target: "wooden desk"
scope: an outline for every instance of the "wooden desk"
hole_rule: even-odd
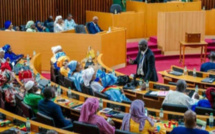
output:
[[[183,62],[182,63],[184,67],[185,53],[185,48],[188,47],[196,48],[197,47],[201,47],[201,62],[204,61],[206,61],[207,50],[207,46],[208,44],[204,41],[199,42],[201,43],[188,43],[184,41],[181,41],[180,44],[180,64],[182,60],[182,57],[181,52],[183,48]],[[202,59],[203,49],[204,47],[204,60]]]

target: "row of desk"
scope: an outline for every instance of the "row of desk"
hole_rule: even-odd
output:
[[[73,97],[76,99],[68,99],[67,94],[68,89],[64,87],[61,86],[63,93],[60,97],[61,98],[67,99],[74,102],[74,104],[76,104],[78,105],[82,103],[89,97],[94,97],[89,95],[88,95],[72,90],[72,94],[76,97]],[[108,100],[103,99],[103,108],[108,107],[112,107],[113,109],[127,113],[129,112],[130,105],[128,104],[121,103],[115,102]],[[39,69],[37,68],[39,67],[38,65],[40,62],[40,54],[37,54],[36,56],[32,58],[31,63],[31,67],[33,70],[35,74],[37,74]],[[65,105],[65,103],[61,103],[55,102],[58,104],[62,107],[70,111],[71,115],[79,116],[79,113],[70,108],[72,107],[70,106]],[[174,112],[168,111],[164,111],[164,119],[169,119],[169,115],[175,115],[183,117],[183,113]],[[160,116],[159,115],[160,110],[158,109],[152,108],[148,108],[147,106],[148,111],[153,112],[156,116]],[[197,118],[204,120],[207,120],[209,117],[210,116],[198,115],[197,114]],[[113,122],[114,121],[119,124],[123,123],[121,119],[117,119],[113,118]],[[210,131],[214,129],[215,128],[208,128],[207,126],[207,130]],[[98,63],[102,66],[103,66],[103,63],[102,62]],[[171,89],[173,89],[176,87],[172,86]],[[56,85],[56,84],[52,82],[52,85]],[[154,85],[150,83],[150,87]],[[167,131],[171,131],[171,129],[167,129]],[[97,114],[104,116],[100,113]],[[144,94],[144,91],[141,93]],[[107,70],[109,69],[107,68],[106,68]],[[44,78],[43,76],[42,78]],[[105,118],[107,118],[106,116]]]

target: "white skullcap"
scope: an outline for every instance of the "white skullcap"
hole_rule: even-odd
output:
[[[59,44],[58,46],[55,46],[51,48],[51,49],[54,54],[58,51],[63,49],[62,48]]]
[[[32,81],[28,81],[25,85],[25,89],[28,91],[34,86],[34,82]]]

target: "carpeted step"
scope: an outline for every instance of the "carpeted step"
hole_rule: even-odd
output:
[[[148,42],[152,42],[157,44],[157,36],[151,36],[148,41]]]

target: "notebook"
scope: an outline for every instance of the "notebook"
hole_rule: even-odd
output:
[[[183,73],[175,71],[171,71],[168,73],[176,76],[180,76],[184,74]]]

